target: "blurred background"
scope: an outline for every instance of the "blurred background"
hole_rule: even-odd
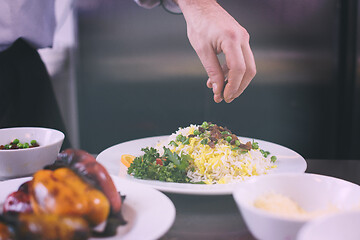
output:
[[[61,109],[68,129],[68,136],[75,147],[79,147],[93,153],[98,153],[113,145],[126,141],[145,137],[170,134],[181,127],[208,121],[227,127],[240,136],[255,138],[273,142],[291,148],[306,158],[360,159],[360,98],[359,51],[356,46],[360,39],[358,27],[360,8],[355,0],[307,0],[299,1],[277,0],[220,0],[220,5],[225,9],[250,33],[251,39],[250,43],[257,63],[257,75],[243,94],[231,104],[213,102],[212,91],[206,87],[207,75],[186,36],[186,24],[182,15],[174,15],[159,7],[150,10],[142,8],[131,0],[79,0],[75,2],[64,0],[57,8],[58,32],[53,50],[44,50],[42,55],[53,79]]]

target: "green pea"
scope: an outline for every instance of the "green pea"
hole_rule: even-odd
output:
[[[240,145],[240,141],[238,140],[236,140],[235,143],[235,145],[239,146]]]
[[[23,148],[29,148],[29,145],[26,141],[23,145]]]
[[[231,136],[227,136],[225,140],[229,142],[233,139],[232,138]]]
[[[18,144],[20,142],[19,139],[15,139],[11,142],[14,144]]]
[[[5,147],[5,149],[10,149],[11,147],[11,145],[7,144],[3,147]]]
[[[17,147],[19,148],[23,148],[23,144],[21,143],[17,143]]]
[[[270,153],[269,151],[265,151],[264,153],[264,157],[266,157],[271,154]]]
[[[202,127],[206,129],[207,129],[209,125],[208,124],[206,121],[204,121],[201,126]]]
[[[197,130],[194,130],[193,134],[195,135],[199,135],[200,134],[199,130],[195,129]]]
[[[227,131],[224,131],[220,134],[224,135],[228,135],[231,134]]]
[[[37,141],[35,140],[31,140],[30,144],[32,145],[36,145],[37,143]]]

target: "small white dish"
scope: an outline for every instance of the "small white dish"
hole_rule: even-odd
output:
[[[140,150],[145,147],[154,147],[160,141],[166,140],[169,136],[158,136],[156,137],[151,137],[134,140],[115,145],[101,152],[96,159],[107,169],[109,173],[118,176],[123,179],[125,179],[139,183],[148,185],[160,191],[172,193],[194,195],[231,195],[236,184],[224,184],[208,185],[202,184],[180,183],[163,182],[161,181],[137,179],[127,174],[127,167],[121,163],[121,156],[124,154],[130,154],[138,157],[144,153]],[[276,164],[278,167],[274,169],[270,170],[269,174],[286,173],[303,173],[306,169],[307,165],[304,158],[293,150],[277,144],[261,140],[242,137],[238,137],[244,142],[255,140],[261,148],[270,151],[272,155],[277,156]]]
[[[63,133],[57,130],[53,129],[37,127],[17,127],[15,128],[6,128],[0,129],[0,145],[8,144],[15,139],[19,139],[20,143],[24,143],[26,142],[30,144],[31,140],[36,140],[40,146],[38,147],[22,149],[0,150],[0,180],[31,175],[32,174],[46,165],[53,163],[56,159],[62,145],[65,136]]]
[[[296,239],[298,232],[304,224],[311,220],[311,218],[279,215],[262,209],[256,208],[254,205],[255,200],[267,194],[273,193],[285,196],[298,204],[301,208],[307,212],[324,211],[325,216],[330,205],[338,211],[342,211],[352,209],[360,205],[360,186],[344,180],[332,177],[308,173],[300,174],[294,174],[278,174],[255,177],[245,182],[238,184],[235,188],[233,194],[235,201],[247,226],[255,238],[263,240],[289,240]]]
[[[351,240],[360,240],[360,211],[347,211],[336,214],[331,215],[316,219],[307,223],[300,231],[298,235],[298,240],[338,240],[342,239]]]

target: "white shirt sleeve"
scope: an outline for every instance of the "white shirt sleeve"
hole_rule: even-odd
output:
[[[158,6],[162,4],[165,9],[170,12],[175,13],[181,13],[181,10],[177,4],[172,0],[134,0],[138,5],[145,8],[150,9],[154,7]]]
[[[52,46],[55,28],[56,24],[55,20],[54,3],[55,0],[39,0],[35,1],[23,0],[0,0],[0,51],[4,50],[10,46],[16,39],[21,38],[25,40],[35,48],[43,48]]]

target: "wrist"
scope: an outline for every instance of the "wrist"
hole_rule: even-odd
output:
[[[173,0],[173,2],[177,4],[181,9],[189,7],[204,6],[214,3],[217,3],[217,0]]]
[[[208,10],[212,9],[218,5],[217,1],[215,0],[173,0],[179,7],[184,15],[185,19],[187,15],[190,15],[195,16],[202,12],[208,12]]]

